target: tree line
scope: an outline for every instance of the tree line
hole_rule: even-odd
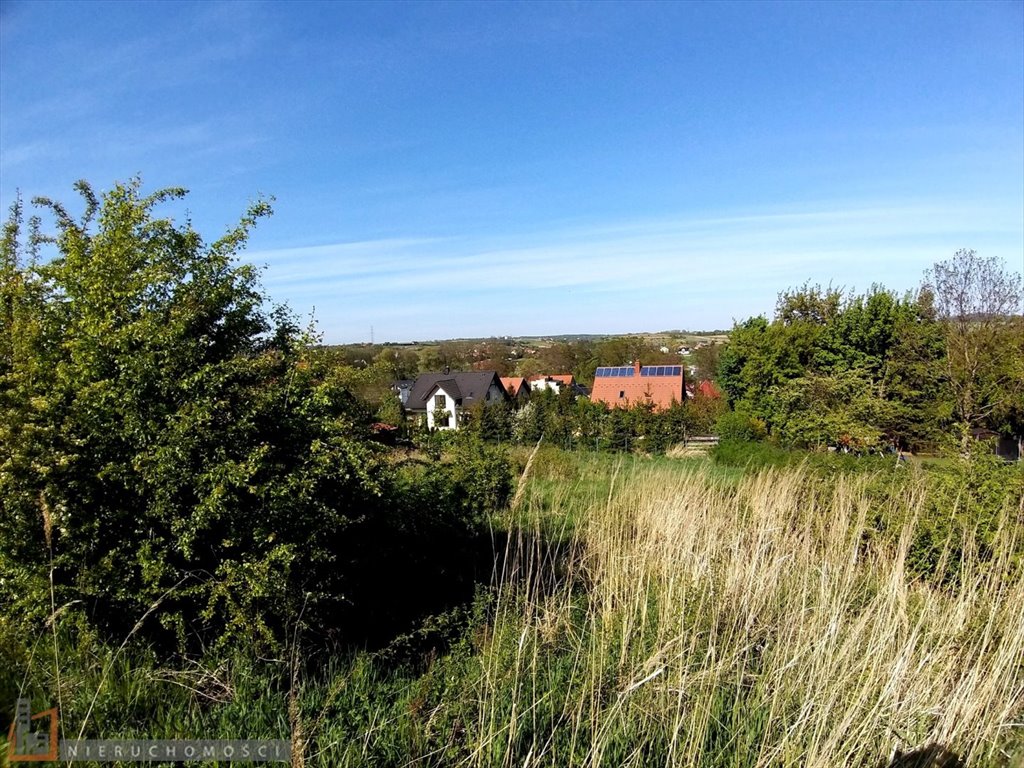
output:
[[[1020,315],[1021,279],[996,258],[984,258],[970,250],[962,250],[927,271],[920,287],[901,296],[876,284],[865,294],[851,295],[834,288],[806,285],[779,295],[774,318],[754,317],[736,325],[721,356],[717,380],[729,397],[732,408],[780,444],[807,448],[835,446],[861,450],[890,446],[907,450],[966,449],[973,437],[990,432],[1016,438],[1024,434],[1024,321]]]
[[[680,364],[681,360],[675,349],[664,352],[658,344],[643,336],[625,335],[593,340],[557,341],[540,344],[534,349],[515,339],[491,339],[476,341],[444,341],[417,349],[398,345],[335,345],[322,348],[319,352],[334,365],[349,369],[354,385],[364,390],[369,397],[378,397],[394,379],[413,379],[420,373],[445,370],[493,370],[500,376],[527,376],[549,374],[572,374],[579,383],[589,386],[593,381],[596,368],[601,365],[622,364],[631,360],[640,360],[649,365]],[[696,379],[713,378],[722,344],[712,343],[695,349],[685,362],[696,367]]]
[[[465,431],[491,442],[533,445],[539,441],[568,450],[661,453],[694,437],[713,434],[720,417],[728,410],[724,399],[700,396],[674,402],[668,407],[659,409],[650,403],[637,403],[628,408],[611,408],[578,395],[569,388],[562,388],[558,393],[548,389],[533,392],[526,403],[501,403],[485,407],[479,404],[469,410]],[[413,425],[411,431],[414,440],[426,445],[432,439],[448,440],[445,436],[428,435],[423,428]]]

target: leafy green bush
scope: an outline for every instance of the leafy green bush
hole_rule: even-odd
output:
[[[361,616],[378,610],[370,601],[388,598],[371,584],[385,565],[416,563],[423,541],[435,545],[431,568],[445,573],[457,570],[460,556],[472,550],[479,520],[506,501],[512,484],[501,456],[478,446],[462,449],[452,465],[433,466],[412,484],[396,474],[367,434],[372,412],[354,397],[321,355],[309,354],[314,337],[301,333],[287,310],[266,314],[256,272],[234,260],[258,219],[270,213],[268,204],[258,203],[221,239],[207,245],[194,229],[154,215],[156,205],[184,197],[183,189],[142,196],[137,179],[97,198],[86,183],[79,183],[86,214],[76,222],[58,202],[39,201],[54,217],[58,234],[44,239],[32,225],[26,239],[19,205],[5,229],[0,262],[0,531],[0,600],[16,626],[37,632],[50,613],[50,557],[56,605],[72,604],[109,636],[123,638],[154,605],[160,609],[142,632],[169,649],[249,642],[275,647],[298,617],[339,639],[358,639]],[[36,258],[40,243],[54,248],[53,259]],[[414,569],[402,566],[405,582],[418,582]]]
[[[728,411],[720,416],[715,423],[715,432],[721,440],[742,441],[759,441],[765,439],[767,433],[764,422],[742,411]]]
[[[721,465],[754,470],[762,468],[789,466],[800,461],[792,452],[765,442],[758,442],[734,438],[724,438],[711,450],[710,455],[715,462]]]
[[[949,581],[959,570],[959,563],[966,547],[974,548],[983,563],[994,559],[993,542],[1001,526],[1024,531],[1024,466],[1008,464],[994,455],[979,453],[951,464],[932,467],[924,473],[928,492],[925,509],[918,523],[918,537],[914,540],[908,558],[910,569],[921,575]],[[1024,568],[1024,537],[1018,536],[1009,563],[1014,568]]]

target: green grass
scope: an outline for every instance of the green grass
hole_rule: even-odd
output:
[[[498,581],[481,589],[475,604],[435,618],[378,653],[317,650],[317,638],[306,638],[293,716],[287,704],[292,677],[287,660],[262,658],[244,649],[194,662],[163,662],[134,644],[120,655],[69,618],[59,623],[60,696],[66,735],[76,736],[99,690],[84,730],[87,737],[305,738],[304,765],[329,766],[771,766],[876,766],[893,750],[938,740],[982,768],[1010,768],[1024,758],[1024,651],[1024,575],[1017,565],[1024,515],[1009,469],[993,466],[963,476],[937,471],[846,472],[806,465],[763,470],[698,460],[541,450],[534,457],[519,506],[494,517],[493,528],[502,548]],[[31,683],[30,691],[39,706],[59,699],[50,637],[22,649],[0,628],[0,649]],[[966,536],[985,520],[981,545]],[[930,549],[915,549],[923,533]],[[529,451],[514,458],[524,468]]]
[[[519,508],[496,517],[494,524],[502,530],[512,530],[522,526],[539,527],[542,534],[551,540],[564,540],[573,536],[582,518],[596,505],[608,502],[621,487],[622,483],[642,473],[650,483],[661,486],[669,485],[683,476],[699,473],[709,482],[734,487],[745,474],[745,468],[712,463],[707,457],[671,458],[667,456],[583,451],[571,452],[543,445],[538,451],[527,478],[526,494]],[[521,469],[525,466],[531,451],[525,448],[516,448],[513,454],[514,463]]]

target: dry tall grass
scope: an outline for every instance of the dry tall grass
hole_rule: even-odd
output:
[[[830,490],[805,471],[792,471],[755,473],[731,489],[699,474],[635,476],[588,512],[569,563],[556,564],[527,537],[519,541],[525,551],[509,559],[490,636],[484,641],[471,765],[802,766],[813,768],[878,765],[894,752],[936,741],[955,750],[972,766],[1020,764],[1008,751],[1024,721],[1024,576],[1007,559],[1022,518],[1018,500],[1008,500],[1005,522],[996,538],[995,557],[984,564],[966,543],[953,587],[913,580],[904,566],[915,523],[887,537],[869,535],[869,503],[862,478],[839,479]],[[922,509],[924,488],[911,482],[890,518],[914,520]]]

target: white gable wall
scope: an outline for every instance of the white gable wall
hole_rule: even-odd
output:
[[[431,393],[427,402],[427,425],[429,429],[457,429],[458,424],[457,417],[457,408],[454,397],[440,386],[436,386]],[[436,397],[440,395],[444,397],[444,409],[448,414],[448,422],[447,426],[437,423],[435,419],[435,413],[439,412],[436,402]]]
[[[456,406],[455,399],[438,384],[427,399],[427,425],[429,429],[447,429],[451,430],[459,428],[459,414],[463,411],[461,407]],[[483,399],[485,408],[505,400],[504,390],[498,382],[492,382]],[[439,395],[443,395],[445,399],[445,410],[449,415],[447,427],[436,422],[435,415],[437,409],[435,398]]]

